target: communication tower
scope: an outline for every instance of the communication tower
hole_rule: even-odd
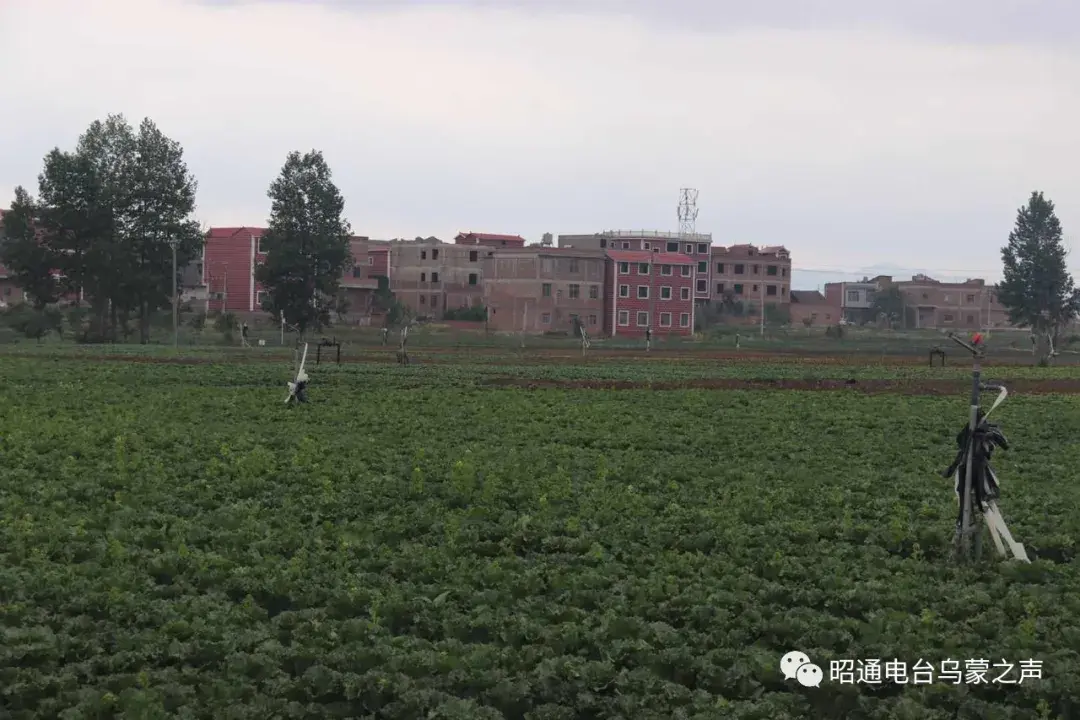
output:
[[[679,232],[680,238],[693,241],[696,235],[696,221],[698,213],[697,203],[698,197],[698,190],[689,188],[681,188],[680,197],[677,211],[679,223]]]

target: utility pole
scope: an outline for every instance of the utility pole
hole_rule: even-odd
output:
[[[177,250],[178,238],[170,238],[167,241],[171,248],[172,256],[172,305],[174,344],[174,350],[178,348],[178,303],[177,280]]]
[[[765,286],[763,282],[759,287],[761,288],[760,305],[761,305],[760,312],[760,336],[763,337],[765,330]]]
[[[655,285],[655,279],[657,270],[655,261],[659,252],[659,248],[653,248],[649,266],[650,270],[649,301],[648,321],[646,345],[646,351],[649,352],[651,348],[651,341],[654,331]]]

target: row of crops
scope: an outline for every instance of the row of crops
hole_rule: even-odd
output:
[[[954,454],[953,436],[964,419],[965,398],[815,392],[518,390],[486,387],[484,379],[497,376],[676,378],[694,376],[962,377],[962,369],[655,362],[546,367],[485,364],[319,366],[307,407],[282,405],[289,362],[180,365],[39,356],[0,358],[0,633],[0,717],[383,718],[665,718],[1076,718],[1080,686],[1080,577],[1073,562],[1080,490],[1070,479],[1080,460],[1080,413],[1072,396],[1018,396],[997,412],[1014,447],[995,460],[1004,488],[1003,507],[1013,533],[1040,559],[1026,567],[987,562],[965,569],[947,560],[955,509],[950,483],[938,476]],[[1041,678],[1018,684],[824,682],[815,689],[784,678],[778,661],[795,648],[823,667],[847,659],[1042,662]],[[1065,376],[1068,370],[1001,368],[1008,377]]]

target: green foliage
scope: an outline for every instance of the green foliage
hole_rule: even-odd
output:
[[[1026,206],[1019,209],[1015,226],[1002,253],[1004,277],[997,290],[998,300],[1008,311],[1010,322],[1021,327],[1030,327],[1035,333],[1056,335],[1080,310],[1080,290],[1076,289],[1066,266],[1067,251],[1064,244],[1061,224],[1056,215],[1053,203],[1040,192],[1033,192]]]
[[[765,304],[765,320],[767,324],[772,326],[787,325],[791,325],[791,319],[790,308],[785,305],[780,305],[773,303]]]
[[[338,295],[340,276],[353,265],[349,242],[351,227],[342,217],[345,202],[332,179],[331,171],[320,151],[311,151],[301,156],[297,151],[289,154],[279,177],[271,184],[268,194],[272,204],[268,232],[262,236],[261,243],[267,254],[265,262],[256,269],[256,279],[268,290],[269,300],[263,308],[276,317],[283,316],[288,324],[297,327],[302,337],[307,330],[317,331],[328,325]]]
[[[79,139],[75,151],[65,152],[56,147],[45,158],[36,202],[22,188],[16,192],[15,212],[5,233],[17,240],[6,247],[21,282],[40,306],[66,293],[79,303],[84,292],[93,305],[97,327],[92,333],[96,338],[114,337],[123,317],[137,320],[141,342],[148,342],[153,313],[170,305],[172,292],[172,254],[170,240],[177,244],[177,266],[182,266],[195,257],[203,240],[197,224],[190,216],[194,209],[196,183],[184,164],[182,148],[146,118],[135,131],[121,115],[111,115],[104,121],[95,121]],[[59,287],[54,288],[44,279],[52,269],[62,273]]]
[[[905,326],[908,316],[915,310],[906,308],[903,295],[898,286],[892,285],[876,293],[872,304],[870,314],[873,321],[877,322],[883,320],[888,327]]]
[[[214,329],[218,332],[222,334],[225,339],[232,340],[237,329],[238,321],[237,316],[231,312],[222,312],[216,314],[214,318]]]
[[[59,300],[59,284],[53,276],[53,257],[48,248],[39,242],[36,233],[38,211],[34,200],[22,186],[15,188],[15,196],[10,208],[0,219],[0,264],[5,265],[12,274],[17,285],[22,288],[35,308],[39,310]]]
[[[954,454],[953,435],[967,417],[959,395],[917,397],[853,392],[512,390],[483,387],[491,368],[446,364],[419,382],[389,366],[362,364],[323,372],[308,413],[282,408],[281,365],[217,363],[201,366],[87,361],[5,357],[0,394],[3,464],[0,515],[0,714],[6,719],[104,717],[510,718],[730,718],[744,720],[979,718],[1001,720],[1071,717],[1080,689],[1080,567],[1074,554],[1080,487],[1045,470],[1080,464],[1077,409],[1071,398],[1023,394],[998,412],[1013,446],[1002,459],[1002,511],[1020,542],[1063,561],[957,567],[948,560],[955,504],[950,481],[931,478]],[[843,685],[828,679],[812,690],[784,680],[777,662],[796,647],[829,672],[829,660],[875,658],[905,662],[1042,659],[1044,679],[1021,684]],[[962,378],[966,368],[813,367],[807,363],[686,365],[656,362],[501,367],[499,373],[563,378],[673,378],[708,373],[760,378],[881,374]],[[721,437],[696,434],[703,416],[726,428]],[[1051,372],[1022,367],[1024,377]]]
[[[63,331],[63,313],[54,305],[41,307],[24,303],[19,303],[8,308],[0,313],[0,320],[8,327],[30,339],[35,339],[39,341],[51,333],[61,336]]]
[[[447,310],[443,315],[444,319],[454,321],[463,321],[482,322],[487,319],[487,308],[482,305],[472,305]]]

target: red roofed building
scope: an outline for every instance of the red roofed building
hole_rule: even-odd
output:
[[[507,248],[523,247],[526,242],[524,238],[518,235],[493,234],[489,233],[477,233],[472,231],[460,233],[455,237],[455,244],[464,245],[481,245],[490,247]]]
[[[658,247],[651,250],[609,250],[605,284],[607,310],[604,327],[611,336],[643,337],[650,327],[654,335],[692,335],[694,326],[694,292],[696,280],[697,261],[688,255],[671,252],[661,252]]]

